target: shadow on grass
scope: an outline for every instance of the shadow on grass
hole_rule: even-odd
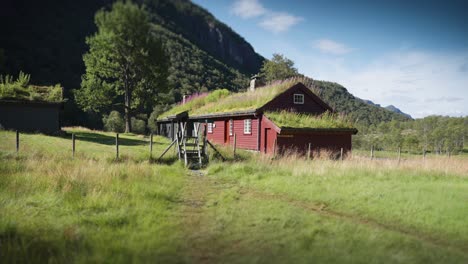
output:
[[[171,156],[167,157],[164,157],[160,159],[155,158],[151,159],[150,163],[160,164],[171,165],[177,162],[178,161],[178,157],[176,156]]]
[[[55,262],[62,263],[71,262],[74,256],[69,252],[77,252],[84,249],[84,245],[77,239],[43,239],[39,237],[20,233],[14,229],[7,230],[0,234],[0,259],[6,263],[48,263]]]

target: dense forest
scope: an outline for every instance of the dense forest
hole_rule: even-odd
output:
[[[366,149],[371,149],[371,148],[395,151],[399,148],[409,152],[416,153],[430,152],[438,154],[456,154],[463,150],[465,141],[468,137],[468,117],[429,116],[424,118],[412,120],[404,121],[393,120],[389,122],[383,122],[369,126],[358,125],[359,134],[354,137],[353,142],[357,148]]]

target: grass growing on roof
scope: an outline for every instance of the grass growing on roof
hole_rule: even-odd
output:
[[[20,72],[18,78],[14,81],[13,76],[7,75],[0,75],[0,99],[7,100],[22,100],[31,101],[54,102],[59,102],[63,100],[62,95],[62,87],[58,84],[54,86],[38,86],[29,84],[30,79],[30,75]]]
[[[314,116],[306,114],[303,114],[286,111],[281,111],[279,112],[266,112],[265,115],[273,122],[280,127],[308,128],[353,128],[353,126],[346,116],[342,115],[335,114],[327,112],[319,116]]]
[[[159,118],[163,118],[180,113],[185,111],[189,111],[189,115],[198,115],[233,112],[242,111],[255,110],[261,107],[295,84],[301,81],[300,79],[290,79],[288,80],[276,82],[264,87],[259,88],[252,92],[248,91],[229,95],[223,92],[218,92],[224,90],[217,90],[202,98],[197,98],[183,105],[178,105],[167,112],[163,113]]]

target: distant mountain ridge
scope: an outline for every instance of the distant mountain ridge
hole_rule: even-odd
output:
[[[388,105],[390,106],[386,106],[385,108],[396,113],[397,113],[407,116],[407,117],[412,119],[412,116],[406,113],[405,113],[398,108],[393,105]]]
[[[387,109],[375,104],[371,101],[358,98],[351,94],[346,88],[339,84],[334,82],[315,80],[311,80],[309,86],[326,102],[339,113],[343,113],[349,116],[352,120],[354,122],[358,124],[368,126],[372,124],[377,124],[383,121],[399,120],[404,121],[410,119],[408,116]]]
[[[411,115],[405,113],[395,106],[393,105],[389,105],[385,107],[382,108],[384,108],[390,111],[400,114],[409,118],[412,119]],[[364,99],[359,99],[361,100],[367,104],[376,106],[380,107],[383,107],[380,104],[377,104],[370,100]]]

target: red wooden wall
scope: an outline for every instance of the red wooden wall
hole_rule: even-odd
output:
[[[258,144],[259,130],[259,119],[252,116],[247,116],[243,117],[233,117],[232,119],[234,123],[233,130],[233,135],[229,135],[229,118],[217,119],[214,122],[213,133],[207,133],[208,140],[217,144],[227,144],[233,146],[234,142],[234,134],[236,134],[237,146],[239,148],[253,150],[257,150],[259,146]],[[251,134],[244,134],[244,119],[251,119]]]
[[[274,145],[274,143],[277,138],[277,132],[278,128],[268,119],[264,117],[261,120],[261,129],[260,144],[260,148],[259,150],[263,153],[273,153]]]
[[[351,141],[352,133],[336,133],[330,132],[314,133],[308,132],[310,133],[303,133],[287,135],[282,135],[278,137],[278,148],[282,151],[287,149],[299,152],[299,153],[304,154],[308,151],[308,144],[311,143],[311,148],[313,152],[319,150],[326,150],[334,152],[339,152],[342,147],[345,152],[351,151],[352,139]]]

